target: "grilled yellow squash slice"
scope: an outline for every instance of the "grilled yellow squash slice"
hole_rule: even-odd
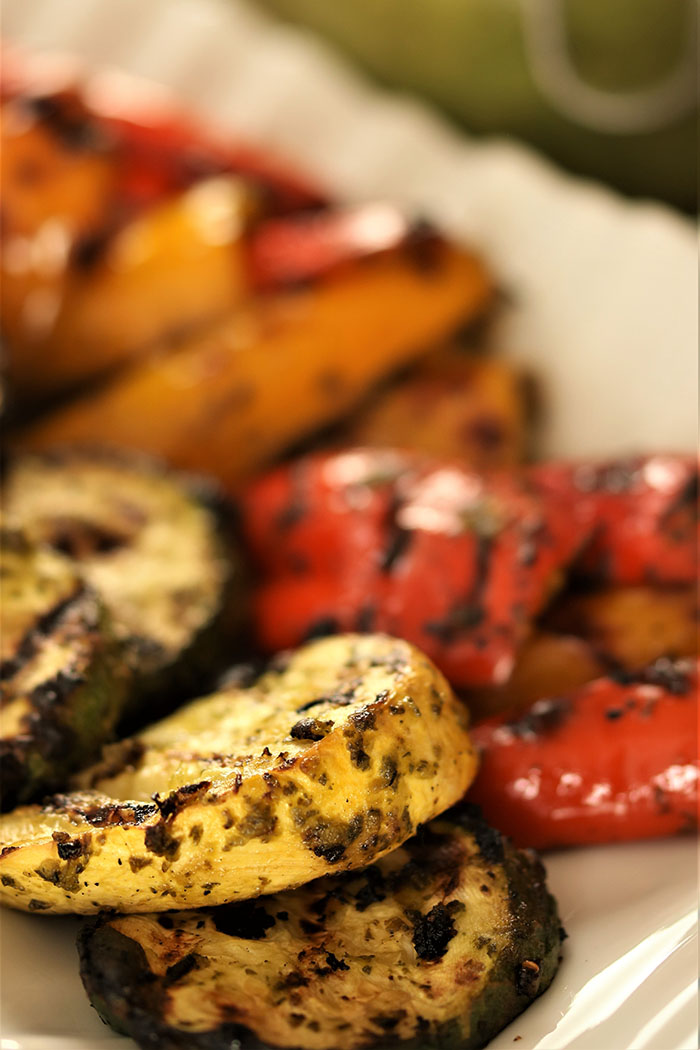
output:
[[[247,689],[234,686],[193,703],[107,752],[103,762],[80,775],[76,794],[56,796],[41,807],[24,807],[0,819],[0,890],[5,902],[26,910],[89,913],[100,907],[143,912],[230,902],[297,886],[324,874],[362,867],[399,846],[416,828],[461,798],[474,776],[476,759],[467,730],[467,713],[431,661],[408,643],[380,635],[346,635],[320,640],[302,648]]]
[[[132,676],[130,708],[140,707],[141,722],[148,719],[155,694],[197,695],[205,688],[199,679],[203,669],[210,665],[231,582],[232,564],[222,539],[218,511],[203,488],[195,489],[182,479],[139,455],[75,448],[18,457],[11,465],[4,484],[3,498],[8,520],[17,523],[34,538],[73,558],[82,575],[107,605],[115,631],[122,645],[122,657]]]
[[[33,546],[22,532],[4,528],[0,534],[0,575],[2,579],[2,630],[0,634],[0,791],[3,810],[64,785],[69,773],[99,756],[99,749],[112,732],[125,700],[125,677],[119,672],[117,648],[96,594],[77,576],[71,561],[52,550]]]
[[[555,903],[546,888],[544,868],[533,856],[517,851],[466,806],[457,806],[425,827],[401,848],[364,871],[319,880],[298,890],[215,909],[156,916],[117,916],[87,923],[79,938],[82,977],[90,999],[105,1020],[144,1047],[174,1050],[223,1050],[248,1043],[319,1050],[344,1050],[409,1042],[412,1047],[480,1048],[549,985],[557,968],[562,934]]]

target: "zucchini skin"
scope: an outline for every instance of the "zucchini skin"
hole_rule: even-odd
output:
[[[366,871],[318,881],[300,889],[231,908],[138,917],[102,916],[85,924],[78,937],[81,976],[91,1002],[108,1024],[135,1039],[139,1046],[171,1050],[227,1050],[235,1039],[243,1046],[279,1046],[334,1050],[354,1050],[361,1047],[444,1048],[478,1050],[550,985],[558,967],[563,933],[542,865],[534,855],[520,852],[484,822],[475,807],[460,804],[427,825],[397,852]]]
[[[3,811],[63,787],[72,771],[96,758],[102,745],[112,736],[126,699],[126,677],[120,665],[118,648],[106,612],[94,591],[77,577],[69,561],[54,553],[35,549],[22,534],[4,529],[1,536],[5,625],[12,654],[5,645],[0,677],[3,709],[0,718],[0,804]],[[45,597],[27,617],[20,606],[33,598]]]
[[[131,679],[122,731],[128,731],[166,713],[184,699],[207,690],[230,657],[229,649],[242,602],[242,577],[230,533],[229,510],[217,486],[206,479],[171,472],[163,463],[141,454],[95,446],[60,447],[38,454],[17,455],[9,464],[3,487],[8,516],[40,541],[70,555],[105,605],[121,647],[121,658]]]

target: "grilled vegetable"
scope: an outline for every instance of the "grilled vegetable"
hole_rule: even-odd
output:
[[[587,640],[571,634],[560,634],[538,629],[519,648],[513,670],[507,681],[500,685],[464,691],[464,697],[475,721],[503,712],[511,715],[528,707],[537,700],[567,693],[607,673],[609,667]]]
[[[254,599],[254,621],[260,643],[270,651],[299,642],[310,634],[352,629],[381,630],[407,638],[424,649],[456,686],[463,688],[499,685],[508,679],[533,617],[542,609],[584,537],[570,526],[569,509],[556,497],[539,498],[515,477],[481,477],[458,466],[395,451],[357,450],[345,453],[310,457],[275,471],[252,485],[244,500],[244,528],[264,577]]]
[[[246,690],[234,687],[191,704],[110,751],[101,764],[80,775],[76,794],[54,797],[43,806],[20,809],[0,820],[2,899],[20,909],[88,913],[101,906],[139,912],[231,902],[300,885],[323,874],[361,867],[399,846],[423,823],[458,800],[474,777],[475,759],[466,728],[467,714],[437,670],[413,646],[383,636],[345,636],[308,645]]]
[[[126,681],[118,665],[116,648],[97,595],[78,578],[69,560],[51,550],[34,547],[19,531],[4,529],[0,536],[0,574],[2,578],[2,630],[0,637],[0,783],[2,809],[7,809],[64,785],[68,773],[94,759],[114,728],[124,702]]]
[[[654,588],[640,587],[609,588],[590,592],[564,594],[546,614],[546,623],[555,629],[572,633],[585,639],[608,665],[636,670],[663,657],[674,659],[696,655],[698,639],[698,598],[696,588]]]
[[[177,198],[165,202],[104,235],[87,241],[48,274],[27,269],[3,282],[3,328],[9,345],[17,350],[9,356],[9,379],[20,392],[38,395],[69,389],[108,373],[161,340],[171,340],[235,307],[248,292],[241,235],[254,206],[250,189],[237,177],[222,177],[201,182]],[[35,238],[34,260],[40,251],[38,233]],[[47,253],[53,248],[47,237]]]
[[[219,517],[204,487],[197,490],[141,457],[78,448],[58,450],[42,455],[19,457],[11,466],[5,480],[3,496],[8,518],[24,527],[33,538],[75,558],[83,575],[105,602],[122,649],[122,656],[132,674],[130,707],[146,721],[158,696],[172,707],[174,699],[194,688],[201,690],[204,671],[211,676],[232,578],[232,566],[219,531]]]
[[[468,797],[483,806],[485,815],[519,844],[541,848],[590,844],[658,836],[691,829],[697,825],[698,795],[697,722],[698,715],[697,662],[661,660],[642,671],[600,679],[563,698],[539,701],[515,722],[494,721],[480,725],[473,734],[483,752],[481,771]]]
[[[518,852],[463,804],[427,825],[401,848],[368,869],[248,903],[162,916],[118,916],[87,923],[79,938],[82,977],[90,999],[105,1020],[146,1047],[224,1050],[234,1043],[336,1050],[389,1045],[480,1048],[549,985],[557,968],[562,934],[554,900],[546,890],[544,869],[533,856]]]
[[[236,304],[242,294],[240,233],[242,212],[248,217],[254,198],[268,215],[321,203],[322,196],[250,150],[220,140],[193,126],[158,99],[154,108],[150,86],[93,76],[84,92],[62,71],[55,71],[50,92],[41,89],[41,75],[32,79],[32,64],[13,61],[4,86],[0,131],[2,138],[3,239],[1,296],[3,333],[8,344],[7,367],[13,383],[23,395],[51,394],[104,372],[141,351],[150,342],[183,333],[188,326],[213,317]],[[141,93],[142,112],[135,111],[123,97]]]
[[[695,585],[697,579],[698,523],[698,459],[690,455],[655,455],[603,463],[547,464],[535,467],[532,472],[534,482],[547,491],[556,492],[568,499],[576,522],[584,529],[593,528],[593,540],[583,553],[578,570],[586,579],[609,585]]]
[[[459,346],[445,346],[427,355],[401,379],[388,388],[377,392],[369,404],[357,412],[341,432],[340,441],[346,445],[413,449],[444,458],[460,458],[464,465],[478,471],[514,466],[524,458],[529,417],[525,379],[507,362],[472,354]]]
[[[156,356],[125,370],[92,396],[79,398],[26,431],[20,440],[33,447],[69,441],[101,440],[158,453],[175,465],[207,471],[233,487],[298,439],[349,411],[379,380],[420,353],[462,319],[481,311],[490,298],[491,284],[480,264],[471,256],[431,236],[405,240],[396,248],[353,260],[310,285],[262,299],[163,356]],[[267,273],[282,274],[281,260],[266,256]]]

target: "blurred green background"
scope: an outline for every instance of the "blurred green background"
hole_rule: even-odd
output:
[[[412,91],[432,101],[469,131],[484,134],[511,134],[529,142],[568,169],[608,181],[627,194],[660,198],[689,211],[697,210],[697,0],[257,0],[263,6],[288,19],[317,30],[386,85]]]

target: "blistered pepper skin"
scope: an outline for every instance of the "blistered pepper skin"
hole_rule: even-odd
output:
[[[638,674],[599,679],[564,698],[539,701],[515,721],[491,720],[475,728],[474,735],[482,754],[481,770],[467,797],[481,806],[486,817],[521,846],[546,849],[658,837],[690,830],[698,825],[698,752],[697,748],[698,682],[697,661],[659,661]]]
[[[593,530],[592,541],[583,552],[576,569],[586,580],[623,585],[695,584],[698,570],[698,459],[690,455],[654,455],[636,457],[604,463],[552,463],[535,466],[531,473],[534,483],[545,490],[558,493],[569,500],[574,518],[584,528]]]
[[[465,687],[503,682],[510,674],[518,647],[528,633],[530,623],[556,588],[586,534],[571,528],[568,506],[557,496],[539,496],[517,477],[501,475],[484,478],[455,464],[435,462],[410,452],[362,450],[313,456],[275,471],[252,485],[243,501],[245,532],[264,577],[255,597],[254,616],[258,640],[269,652],[293,645],[312,634],[346,630],[382,630],[411,640],[432,657],[455,686]]]

